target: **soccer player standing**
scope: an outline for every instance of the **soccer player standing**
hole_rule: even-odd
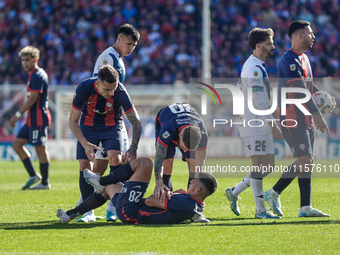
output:
[[[251,93],[252,102],[245,102],[244,108],[246,113],[240,117],[244,121],[245,125],[239,127],[240,135],[244,142],[246,156],[251,158],[252,164],[252,170],[241,182],[231,189],[226,189],[226,195],[231,204],[231,209],[236,215],[240,215],[238,204],[238,195],[251,185],[256,207],[255,218],[266,219],[281,218],[266,210],[265,205],[263,187],[263,178],[270,172],[261,172],[261,166],[274,166],[275,162],[273,138],[277,140],[282,139],[282,134],[276,123],[272,114],[263,116],[255,114],[251,111],[248,103],[250,103],[258,110],[268,110],[270,106],[270,86],[268,77],[264,63],[267,57],[271,57],[275,48],[273,40],[274,33],[271,28],[264,29],[258,28],[253,28],[248,35],[248,45],[254,51],[244,64],[241,73],[241,77],[238,85],[242,90],[245,98],[248,98],[248,93]],[[249,120],[258,120],[256,126],[247,125]]]
[[[126,73],[123,57],[130,55],[135,48],[139,40],[140,35],[137,29],[130,24],[124,24],[119,28],[116,42],[111,46],[101,53],[97,59],[94,67],[93,76],[97,78],[99,69],[103,66],[110,65],[116,69],[119,75],[119,82],[124,84]],[[98,147],[102,150],[97,150],[95,161],[93,168],[93,172],[103,175],[108,165],[107,155],[101,142]],[[130,150],[128,150],[128,136],[124,122],[122,122],[122,128],[121,132],[123,139],[123,162],[128,162],[136,158],[136,154],[132,155]],[[117,218],[115,209],[110,200],[107,207],[106,220],[109,221],[115,221]],[[83,215],[78,221],[85,222],[95,221],[96,218],[93,211],[91,211]],[[114,165],[110,166],[110,171],[113,171],[119,167],[122,163],[122,159],[117,157],[120,155],[116,153],[115,158]],[[85,182],[82,172],[80,172],[80,181],[84,187],[88,186],[90,190],[92,187]]]
[[[31,189],[50,189],[51,187],[49,183],[49,155],[47,151],[47,145],[48,127],[51,123],[51,118],[48,106],[48,76],[44,70],[38,66],[38,62],[40,55],[40,51],[36,48],[32,46],[27,46],[18,53],[21,58],[22,66],[29,75],[27,86],[27,100],[23,105],[10,120],[10,124],[13,128],[16,123],[27,110],[27,122],[20,130],[13,143],[13,147],[16,152],[22,161],[29,175],[29,177],[22,189],[30,189],[31,186],[41,180],[42,181]],[[27,142],[34,146],[39,159],[41,176],[36,172],[32,163],[29,151],[24,146]]]
[[[314,156],[315,133],[314,126],[322,132],[326,131],[329,133],[327,125],[323,117],[320,113],[312,97],[304,106],[313,115],[305,115],[299,108],[292,104],[287,107],[285,116],[279,111],[280,122],[285,121],[285,126],[281,126],[282,133],[291,150],[295,160],[282,175],[273,188],[265,192],[265,199],[270,205],[272,210],[282,216],[281,205],[279,196],[288,185],[298,176],[298,180],[300,191],[300,209],[298,213],[298,217],[328,217],[328,214],[323,213],[319,210],[312,208],[311,203],[311,173]],[[312,48],[315,37],[309,22],[301,20],[290,23],[288,30],[288,34],[292,42],[292,46],[281,58],[278,66],[279,88],[279,105],[281,105],[281,88],[288,88],[286,87],[308,89],[311,94],[319,90],[313,83],[313,76],[311,66],[305,51]],[[288,98],[293,99],[303,98],[306,96],[302,93],[288,93]],[[335,106],[335,102],[333,97],[333,109]],[[290,118],[295,121],[289,121]]]
[[[90,161],[95,160],[95,150],[101,150],[97,147],[101,141],[107,154],[110,167],[115,169],[117,164],[117,160],[121,160],[123,147],[122,130],[122,110],[124,110],[133,128],[133,133],[132,142],[129,150],[132,155],[136,155],[136,151],[140,138],[142,126],[137,111],[134,107],[128,94],[123,84],[119,83],[119,76],[117,71],[110,65],[105,65],[99,69],[98,77],[89,78],[80,83],[77,88],[74,97],[70,115],[69,124],[70,128],[78,140],[77,147],[77,158],[79,161],[81,173],[85,169],[91,169]],[[80,188],[82,196],[84,200],[93,194],[93,190],[84,185],[80,181]],[[80,125],[78,123],[81,116]]]

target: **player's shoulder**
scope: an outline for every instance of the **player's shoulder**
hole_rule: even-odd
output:
[[[93,87],[94,84],[97,79],[97,77],[91,77],[86,79],[85,79],[82,81],[80,83],[77,87],[77,89],[83,89],[88,90],[92,87]]]
[[[297,54],[290,49],[286,51],[280,59],[279,64],[289,64],[296,63],[296,62],[298,59],[298,54]]]
[[[126,87],[120,82],[118,82],[118,85],[116,90],[118,91],[122,91],[127,92]]]
[[[48,78],[48,76],[46,72],[43,68],[40,67],[36,69],[31,75],[31,79],[37,78],[46,79]]]
[[[102,60],[104,61],[106,58],[107,62],[105,63],[101,63],[104,65],[109,64],[110,60],[111,62],[115,59],[118,59],[119,58],[119,54],[111,47],[108,48],[99,55],[98,60]]]
[[[241,75],[241,78],[260,78],[264,76],[263,73],[264,71],[265,73],[265,68],[263,65],[263,61],[260,60],[255,57],[251,56],[250,56],[244,64]]]

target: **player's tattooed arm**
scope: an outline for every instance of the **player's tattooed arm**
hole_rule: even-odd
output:
[[[155,176],[156,182],[162,181],[163,176],[162,169],[163,163],[165,159],[167,152],[167,147],[163,146],[160,142],[157,141],[156,148],[156,153],[154,165]]]
[[[161,203],[165,202],[166,198],[171,199],[170,189],[163,183],[163,173],[162,168],[167,152],[167,148],[157,141],[156,148],[156,155],[154,165],[156,184],[153,195],[156,199],[159,199]]]
[[[128,119],[132,125],[133,129],[132,134],[132,141],[129,149],[127,154],[124,156],[127,156],[123,159],[128,161],[126,162],[129,162],[137,157],[136,153],[140,139],[142,130],[142,126],[137,110],[134,108],[133,110],[126,114],[126,115]]]

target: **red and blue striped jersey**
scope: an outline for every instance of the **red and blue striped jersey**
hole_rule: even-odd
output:
[[[122,114],[122,109],[127,113],[131,111],[134,107],[128,94],[123,84],[119,82],[113,96],[106,100],[98,91],[95,84],[97,80],[96,76],[85,80],[80,83],[76,89],[75,94],[72,105],[73,108],[77,110],[82,112],[80,123],[80,125],[93,126],[121,126],[123,121]]]
[[[279,94],[278,98],[279,102],[279,106],[281,106],[281,88],[286,87],[291,87],[308,89],[311,94],[319,90],[313,83],[313,76],[311,66],[307,54],[298,54],[291,49],[289,49],[281,58],[278,65],[279,90]],[[281,129],[288,129],[292,128],[297,129],[310,129],[314,127],[312,115],[306,115],[298,108],[293,104],[288,104],[286,110],[286,115],[281,115],[281,107],[279,107],[279,113],[280,123],[284,120],[285,126],[281,125]],[[318,109],[312,97],[308,102],[303,104],[306,109],[312,114],[318,111]],[[287,96],[289,99],[300,98],[304,98],[306,94],[300,93],[288,93]],[[296,122],[288,120],[293,118]]]
[[[29,127],[46,126],[51,124],[51,116],[48,107],[48,76],[46,72],[41,68],[37,68],[29,73],[29,77],[27,85],[27,95],[29,99],[31,92],[39,92],[38,99],[30,109],[28,109],[27,116],[27,124]]]

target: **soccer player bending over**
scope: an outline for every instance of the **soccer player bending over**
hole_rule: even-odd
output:
[[[101,206],[110,198],[116,207],[118,217],[123,223],[132,224],[173,224],[196,220],[202,213],[204,209],[204,199],[212,194],[217,188],[217,181],[213,174],[202,172],[195,178],[191,180],[187,192],[181,189],[173,192],[162,202],[152,195],[147,198],[143,198],[151,178],[153,164],[151,160],[147,158],[139,158],[129,163],[123,165],[115,171],[104,177],[100,177],[89,170],[84,170],[84,176],[91,185],[93,185],[97,192],[92,195],[80,205],[73,209],[66,211],[58,209],[59,222],[67,223],[78,215]],[[119,183],[128,180],[125,184]]]
[[[208,134],[202,119],[193,107],[186,103],[173,103],[161,109],[157,115],[155,122],[156,154],[155,157],[154,166],[156,185],[154,192],[154,196],[162,202],[164,202],[166,194],[173,189],[172,188],[171,175],[176,147],[178,147],[182,154],[182,158],[185,158],[187,162],[189,170],[189,177],[188,186],[191,180],[195,178],[196,174],[200,172],[205,163],[208,140]],[[210,221],[202,215],[196,222],[206,223]],[[200,171],[196,171],[198,167]]]

